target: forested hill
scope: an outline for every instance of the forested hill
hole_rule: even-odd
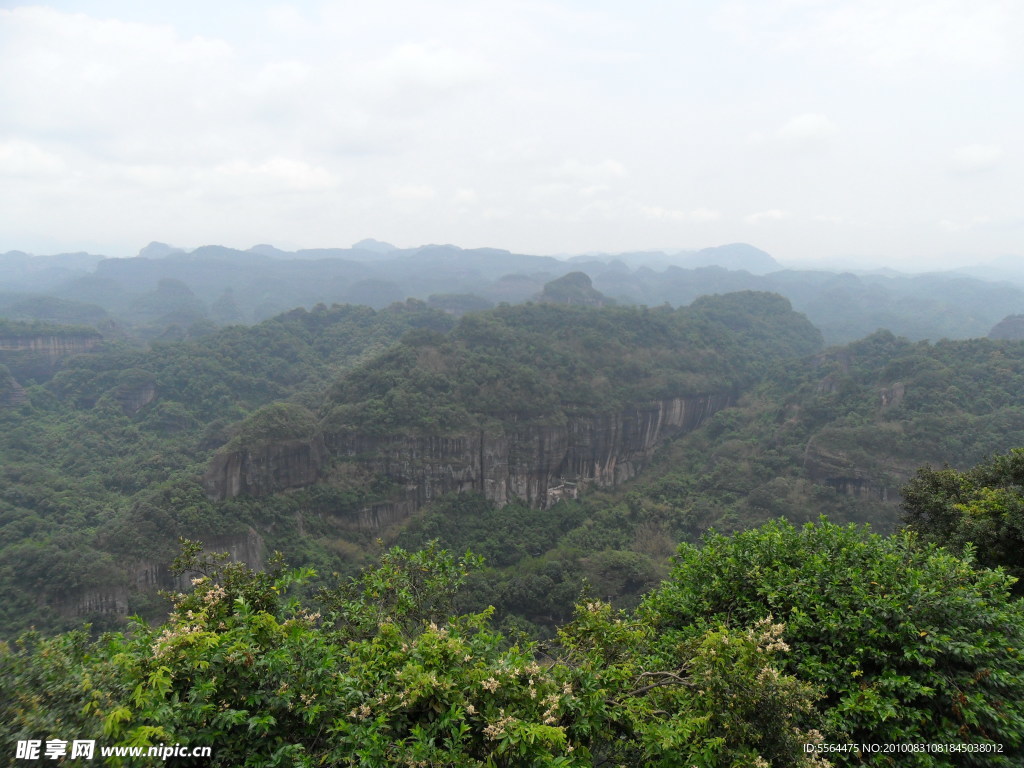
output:
[[[52,626],[95,615],[101,621],[148,607],[135,587],[154,588],[180,535],[217,536],[224,544],[246,542],[250,525],[209,507],[198,481],[211,452],[231,437],[231,426],[259,407],[290,398],[318,403],[323,388],[356,359],[382,351],[411,329],[447,330],[454,321],[443,313],[414,302],[382,311],[356,306],[296,310],[252,327],[233,326],[194,341],[155,343],[147,350],[134,349],[117,340],[107,340],[84,353],[57,355],[41,368],[39,358],[19,349],[0,352],[0,580],[7,596],[0,609],[0,625],[7,634],[27,625]],[[39,325],[7,323],[4,331],[13,338],[37,332]]]
[[[161,614],[154,588],[179,586],[166,571],[180,535],[196,538],[259,564],[275,548],[323,573],[351,571],[375,555],[378,539],[417,548],[433,538],[458,551],[479,550],[491,564],[466,592],[472,606],[496,605],[503,620],[530,631],[544,631],[565,618],[585,580],[602,596],[627,602],[657,583],[676,544],[709,529],[739,530],[772,518],[815,519],[819,513],[893,527],[899,488],[920,464],[965,466],[1024,443],[1024,344],[1005,341],[912,342],[884,333],[822,352],[819,334],[778,295],[742,293],[701,299],[681,309],[544,305],[504,306],[458,318],[412,301],[381,310],[351,306],[295,310],[252,327],[231,326],[191,341],[157,343],[142,351],[111,340],[55,356],[44,370],[9,349],[0,372],[0,580],[7,594],[0,623],[8,635],[26,626],[118,625],[127,613]],[[232,492],[217,493],[214,472],[237,481]]]
[[[354,519],[369,505],[394,494],[386,474],[361,470],[335,455],[321,455],[308,491],[253,500],[211,501],[200,482],[214,453],[254,447],[334,429],[344,415],[371,430],[429,432],[434,425],[471,419],[477,429],[512,421],[549,423],[578,413],[603,414],[665,398],[722,390],[732,394],[752,385],[774,358],[805,355],[820,348],[820,334],[776,295],[741,294],[705,299],[686,309],[589,308],[546,305],[503,307],[457,320],[415,301],[381,311],[351,306],[297,310],[252,327],[231,327],[192,341],[156,343],[146,352],[111,341],[85,354],[62,358],[52,377],[32,379],[11,359],[7,386],[20,388],[21,399],[0,410],[3,470],[0,578],[8,589],[3,624],[10,632],[30,622],[49,624],[92,616],[103,622],[132,611],[150,609],[137,585],[160,584],[178,535],[188,535],[250,552],[262,540],[270,547],[298,547],[341,568],[373,531],[350,533],[334,552],[323,545],[332,537],[301,520],[306,512],[322,520]],[[271,454],[263,470],[276,477],[289,471],[289,453]],[[295,525],[311,534],[291,540]]]
[[[407,334],[393,350],[346,373],[329,391],[326,407],[331,424],[377,433],[391,430],[435,433],[476,426],[489,419],[520,424],[534,419],[561,422],[570,415],[608,413],[650,401],[715,392],[737,391],[755,382],[767,364],[779,359],[803,357],[821,349],[821,334],[777,295],[748,292],[701,298],[685,309],[593,308],[545,304],[508,306],[463,317],[447,335],[426,331]]]

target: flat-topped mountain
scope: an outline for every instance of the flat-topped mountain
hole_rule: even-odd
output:
[[[515,498],[545,508],[581,485],[614,486],[637,475],[666,437],[698,427],[719,410],[734,403],[755,367],[766,360],[807,355],[821,347],[820,335],[780,297],[757,293],[708,298],[680,310],[599,309],[574,303],[507,306],[462,317],[447,335],[431,331],[410,332],[394,348],[345,374],[328,390],[318,422],[306,408],[260,410],[238,428],[251,438],[231,441],[211,463],[203,481],[214,499],[261,495],[311,485],[325,477],[331,464],[349,462],[395,486],[394,492],[377,504],[373,514],[395,520],[448,492],[474,491],[502,506]],[[572,291],[586,290],[584,282],[576,279]]]

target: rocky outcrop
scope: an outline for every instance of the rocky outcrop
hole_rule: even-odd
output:
[[[0,366],[0,408],[17,407],[23,405],[28,402],[28,398],[23,387],[10,375],[5,366]]]
[[[546,283],[538,299],[541,303],[550,303],[599,307],[613,305],[615,301],[593,288],[591,279],[586,273],[577,271],[567,274],[555,280]]]
[[[10,353],[14,352],[31,353],[44,356],[51,362],[71,354],[78,354],[89,351],[97,347],[101,341],[101,336],[97,335],[22,335],[0,336],[0,353]]]
[[[60,608],[60,613],[65,616],[86,616],[105,615],[128,616],[128,591],[127,587],[119,585],[105,589],[95,589],[84,592],[75,599],[64,604]]]
[[[896,382],[889,386],[879,389],[880,406],[883,410],[896,407],[902,403],[906,393],[906,387],[904,383],[900,382]]]
[[[574,496],[579,485],[614,486],[635,476],[649,459],[658,443],[668,435],[696,428],[717,411],[731,404],[734,396],[724,393],[652,402],[613,414],[571,418],[561,425],[508,425],[500,434],[481,430],[456,436],[373,436],[355,433],[334,434],[328,438],[330,453],[339,460],[353,462],[370,472],[385,477],[401,489],[394,503],[375,505],[359,512],[361,527],[376,527],[401,519],[433,499],[445,493],[475,491],[502,506],[515,498],[542,509],[567,496]],[[241,495],[260,495],[316,482],[325,459],[318,446],[302,440],[268,444],[256,452],[235,452],[217,456],[206,475],[207,488],[213,498],[223,499]]]
[[[1024,339],[1024,315],[1009,315],[995,325],[989,332],[987,336],[991,339],[1016,341]]]
[[[126,415],[134,415],[147,405],[156,400],[157,396],[157,389],[154,380],[119,386],[114,393],[114,397]]]
[[[40,381],[47,379],[54,374],[63,359],[69,356],[86,353],[99,347],[103,338],[97,333],[81,332],[71,332],[67,333],[53,332],[37,333],[16,331],[0,333],[0,364],[5,364],[16,378],[22,381],[33,379]]]
[[[261,442],[254,446],[223,452],[215,456],[203,478],[203,484],[211,498],[221,500],[242,496],[262,496],[291,488],[310,486],[318,480],[327,458],[323,440],[318,437],[307,439],[298,439]]]
[[[891,476],[888,483],[881,478],[882,473],[864,469],[855,465],[840,452],[829,451],[812,444],[808,445],[804,458],[804,469],[808,477],[812,482],[831,488],[841,495],[859,498],[869,498],[888,503],[898,502],[900,495],[899,488],[902,482],[892,482]],[[893,473],[902,474],[896,467],[890,467],[889,476]]]
[[[151,593],[157,590],[179,592],[191,590],[191,573],[176,574],[171,571],[169,562],[142,560],[128,565],[127,577],[122,583],[103,588],[88,589],[66,599],[56,602],[53,606],[60,615],[67,617],[77,617],[101,615],[127,616],[129,612],[129,598],[134,593]],[[263,540],[255,530],[251,528],[240,535],[211,537],[205,541],[204,551],[214,553],[227,552],[233,562],[245,562],[253,570],[262,570],[265,563]]]

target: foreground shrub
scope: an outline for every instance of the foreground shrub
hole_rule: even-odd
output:
[[[731,537],[709,534],[700,546],[682,545],[669,582],[646,598],[638,614],[669,642],[691,643],[719,625],[749,626],[769,613],[785,625],[786,671],[820,687],[825,694],[817,706],[824,716],[828,741],[882,744],[950,744],[955,750],[1002,749],[1002,753],[978,752],[829,755],[836,764],[921,766],[1020,765],[1024,756],[1024,608],[1008,595],[1012,579],[1000,571],[981,570],[933,545],[921,546],[910,533],[881,538],[855,526],[841,527],[823,521],[800,528],[780,520]]]

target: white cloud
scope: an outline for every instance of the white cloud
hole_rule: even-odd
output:
[[[204,38],[180,39],[171,27],[91,18],[81,14],[66,14],[40,7],[23,7],[0,12],[4,52],[0,59],[0,97],[8,106],[1,121],[8,127],[94,141],[120,136],[144,126],[154,128],[176,121],[223,119],[230,108],[233,79],[226,71],[233,53],[226,42]]]
[[[828,138],[836,133],[838,129],[835,123],[823,114],[811,113],[806,113],[794,117],[784,124],[778,131],[778,136],[785,140],[802,143],[818,141]]]
[[[103,0],[0,2],[0,169],[18,183],[0,185],[5,247],[34,250],[33,233],[66,240],[66,251],[129,232],[135,251],[148,240],[273,242],[274,236],[303,247],[344,243],[371,236],[396,242],[471,242],[537,253],[630,249],[685,237],[679,248],[748,238],[782,258],[819,257],[856,247],[880,254],[922,253],[947,247],[940,219],[961,226],[979,212],[1004,222],[1017,214],[1024,177],[1015,152],[1024,103],[1013,97],[1024,77],[1024,4],[1005,0],[731,0],[727,3],[589,4],[536,0],[506,4],[397,0],[358,4],[336,0],[228,0],[214,8],[195,0],[151,4]],[[1019,250],[1019,231],[979,224],[963,238],[1000,252]],[[834,214],[841,227],[812,215]]]
[[[622,178],[626,175],[626,169],[622,163],[612,158],[594,162],[585,162],[575,158],[571,158],[564,161],[552,171],[552,176],[557,179],[568,181],[587,182],[599,182]]]
[[[725,4],[714,15],[716,26],[749,47],[764,46],[784,53],[844,67],[873,68],[892,72],[920,74],[937,65],[985,70],[1005,66],[1019,57],[1022,11],[1021,4],[999,0],[877,0],[802,2],[787,0],[746,0]]]
[[[490,74],[490,65],[478,57],[433,40],[423,43],[409,43],[398,46],[390,51],[381,59],[373,63],[372,68],[385,82],[400,87],[407,85],[416,88],[426,88],[436,93],[484,82]]]
[[[1004,62],[1014,54],[1013,29],[1020,29],[1012,20],[1020,18],[1012,3],[969,0],[905,0],[899,3],[873,0],[865,3],[843,4],[828,13],[816,31],[876,66],[891,68],[908,65],[918,67],[937,62],[971,66],[989,67]]]
[[[722,212],[702,207],[689,211],[689,218],[695,221],[714,221],[722,219]]]
[[[647,218],[658,220],[704,222],[716,221],[722,218],[722,212],[703,207],[691,210],[669,209],[659,206],[641,206],[640,211]]]
[[[19,177],[51,177],[61,173],[67,168],[64,160],[56,154],[48,151],[31,142],[16,140],[0,141],[0,176]]]
[[[431,186],[424,184],[405,184],[390,187],[389,193],[392,198],[397,200],[416,201],[423,201],[433,199],[437,197],[437,191]]]
[[[316,192],[328,190],[336,186],[337,182],[331,173],[322,168],[314,167],[303,161],[282,157],[273,157],[264,162],[257,164],[240,161],[218,166],[214,170],[214,174],[231,189],[244,193],[250,193],[255,190],[271,192],[277,190],[307,192]]]
[[[990,216],[985,215],[981,216],[977,216],[965,221],[953,221],[945,219],[937,224],[942,231],[950,233],[960,233],[965,232],[992,224],[994,219]]]
[[[744,221],[749,224],[758,224],[769,221],[779,221],[789,217],[788,213],[779,209],[771,209],[750,214],[744,217]]]
[[[951,169],[957,173],[966,174],[980,173],[994,169],[998,165],[1003,153],[999,147],[991,145],[973,144],[958,148],[952,155],[950,162]]]

